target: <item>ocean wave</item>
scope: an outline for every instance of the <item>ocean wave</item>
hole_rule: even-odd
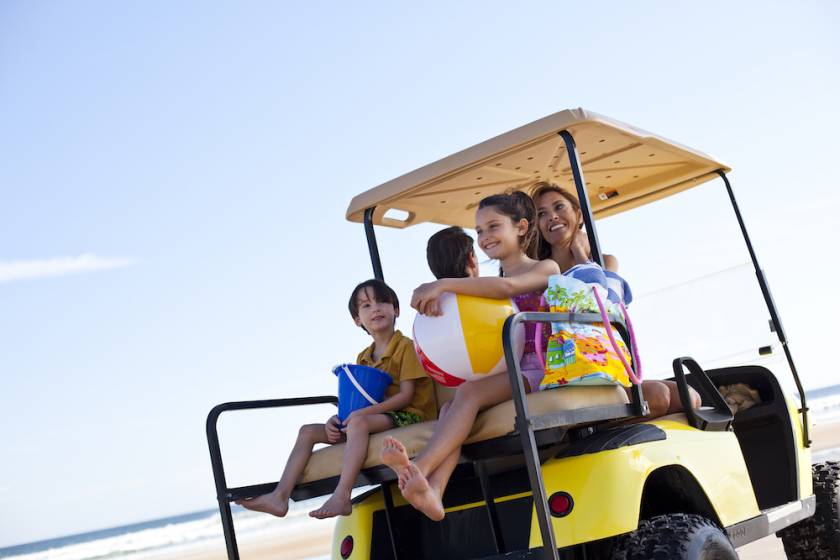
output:
[[[808,400],[807,402],[810,413],[816,422],[830,422],[840,419],[840,394],[832,394]]]
[[[0,552],[0,559],[7,560],[109,560],[117,558],[121,560],[138,560],[152,553],[173,549],[207,545],[217,540],[223,548],[223,532],[219,512],[208,511],[206,516],[194,520],[168,523],[162,519],[160,525],[86,541],[83,534],[79,536],[79,541],[33,551],[35,543],[25,551],[18,546]],[[320,522],[307,516],[307,512],[324,499],[292,503],[288,514],[283,520],[265,514],[244,510],[235,511],[233,515],[237,534],[242,540],[265,533],[282,534],[301,530],[303,526],[315,524]],[[13,552],[16,548],[20,553]]]

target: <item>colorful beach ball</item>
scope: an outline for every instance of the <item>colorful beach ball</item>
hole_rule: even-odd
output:
[[[506,367],[502,339],[503,326],[506,318],[517,311],[514,301],[484,298],[450,293],[444,293],[440,299],[442,315],[437,317],[417,315],[413,327],[413,337],[416,353],[431,378],[445,386],[456,386],[462,383],[506,371]],[[524,326],[520,324],[513,336],[517,360],[521,357],[524,346]]]

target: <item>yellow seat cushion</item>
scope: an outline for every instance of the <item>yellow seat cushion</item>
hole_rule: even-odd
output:
[[[552,412],[599,406],[606,406],[629,403],[625,390],[619,386],[572,386],[533,393],[526,396],[529,415],[534,416]],[[362,468],[369,468],[381,465],[380,450],[385,437],[392,436],[401,442],[406,448],[409,456],[414,457],[425,447],[435,428],[436,421],[430,421],[385,431],[381,433],[371,435],[366,459]],[[479,414],[465,443],[474,443],[500,437],[513,432],[516,414],[513,401],[509,400],[483,411]],[[300,482],[305,483],[333,477],[340,474],[345,443],[325,447],[314,452],[307,465]]]
[[[675,422],[687,425],[690,425],[687,416],[684,412],[680,412],[648,419],[648,421],[668,421]]]

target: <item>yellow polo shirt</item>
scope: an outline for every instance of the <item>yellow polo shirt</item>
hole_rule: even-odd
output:
[[[433,382],[427,375],[416,355],[412,340],[406,337],[396,330],[385,351],[377,362],[373,360],[374,343],[363,351],[357,356],[357,364],[374,367],[388,373],[392,378],[392,383],[386,390],[385,395],[386,399],[398,393],[401,380],[415,380],[414,394],[411,402],[404,410],[418,415],[424,421],[437,419],[437,405],[434,391]]]

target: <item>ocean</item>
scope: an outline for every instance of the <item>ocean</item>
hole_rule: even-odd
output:
[[[166,552],[188,551],[209,546],[223,550],[224,546],[220,517],[217,509],[202,511],[90,532],[13,546],[0,549],[0,560],[142,560]],[[328,523],[309,518],[306,514],[324,500],[322,498],[291,504],[289,515],[283,519],[248,511],[235,506],[234,517],[238,539],[241,543],[250,537],[270,533],[274,534],[293,533],[317,523]],[[813,420],[818,424],[840,420],[840,384],[830,387],[813,390],[806,393]],[[840,448],[813,453],[813,461],[840,460]],[[309,559],[320,560],[326,557]]]
[[[178,552],[184,553],[211,546],[223,552],[225,546],[218,508],[74,535],[29,543],[0,549],[0,560],[141,560],[155,557],[164,553],[172,553],[175,558]],[[318,523],[330,523],[310,518],[307,514],[324,500],[317,499],[290,504],[290,512],[283,520],[264,514],[249,511],[234,505],[233,514],[237,537],[240,544],[248,539],[266,534],[281,535],[285,533],[292,534]],[[327,557],[315,557],[308,560],[326,560]]]

